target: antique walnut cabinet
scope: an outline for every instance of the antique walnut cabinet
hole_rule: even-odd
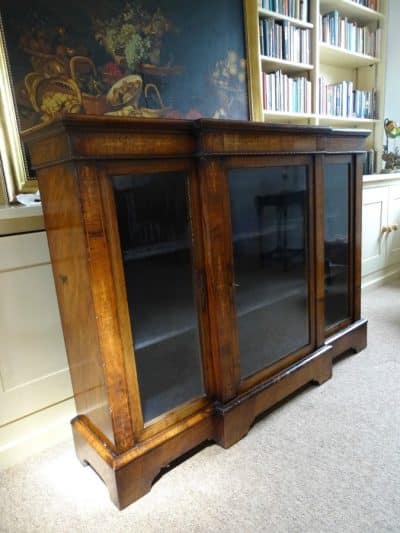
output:
[[[106,483],[113,501],[121,509],[147,492],[161,468],[208,439],[228,448],[244,436],[258,415],[309,382],[322,383],[331,377],[332,359],[349,350],[359,351],[366,345],[366,321],[360,318],[361,177],[366,132],[213,120],[185,121],[68,116],[62,120],[24,135],[39,181],[55,281],[78,415],[71,423],[79,459],[91,465]]]

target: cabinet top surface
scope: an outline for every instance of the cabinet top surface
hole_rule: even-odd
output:
[[[340,129],[328,127],[304,125],[285,124],[232,120],[210,119],[185,120],[167,119],[143,119],[124,117],[108,117],[92,115],[80,115],[70,114],[49,124],[37,126],[22,133],[24,141],[28,142],[32,140],[47,137],[61,131],[86,131],[90,130],[105,131],[128,131],[132,132],[143,131],[157,131],[194,132],[217,130],[235,131],[239,132],[248,131],[271,133],[304,133],[318,135],[333,135],[366,137],[370,134],[370,130],[358,129]]]
[[[324,127],[272,124],[244,121],[201,119],[193,121],[162,119],[140,119],[120,117],[105,117],[81,115],[68,115],[62,119],[45,126],[37,127],[24,133],[23,138],[29,146],[33,168],[37,169],[69,161],[108,161],[163,158],[187,158],[281,154],[342,153],[365,152],[364,141],[370,132],[366,130],[333,129],[329,127]]]

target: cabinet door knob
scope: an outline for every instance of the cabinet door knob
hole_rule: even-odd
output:
[[[397,224],[393,224],[391,227],[391,228],[393,231],[397,231],[398,230],[398,226]]]
[[[383,226],[381,232],[383,233],[387,233],[392,231],[390,227],[388,226]]]

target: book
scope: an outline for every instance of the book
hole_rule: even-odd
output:
[[[266,17],[260,19],[259,26],[260,48],[261,55],[274,58],[300,63],[309,64],[311,59],[311,33],[309,29],[298,28],[290,22],[285,20],[281,21]]]
[[[323,76],[319,80],[319,114],[326,116],[334,116],[348,118],[359,118],[376,119],[376,92],[374,89],[369,91],[354,89],[353,82],[345,80],[332,84],[328,84]]]
[[[303,76],[292,77],[282,72],[279,68],[277,71],[270,73],[262,73],[263,100],[265,111],[285,112],[294,113],[311,113],[311,82]]]
[[[367,26],[362,26],[346,17],[342,15],[336,10],[320,16],[320,40],[327,43],[347,50],[353,52],[375,57],[379,56],[380,51],[381,29],[372,30]]]

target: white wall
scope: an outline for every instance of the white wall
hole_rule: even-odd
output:
[[[399,37],[400,15],[400,0],[388,0],[387,27],[387,51],[386,66],[385,89],[385,105],[384,118],[389,118],[400,124],[400,62]]]

